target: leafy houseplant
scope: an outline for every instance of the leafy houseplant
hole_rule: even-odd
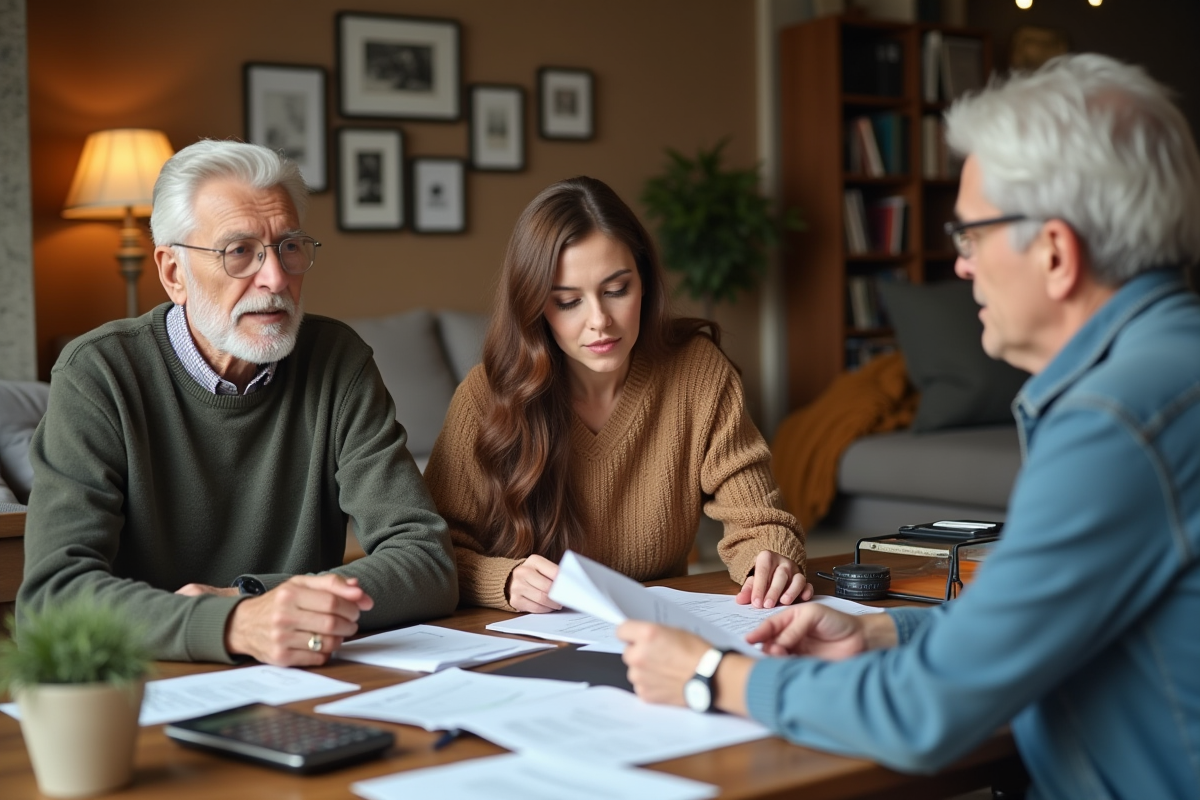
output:
[[[665,267],[683,274],[679,289],[704,304],[705,314],[711,319],[713,303],[736,300],[739,293],[754,287],[765,271],[768,249],[780,242],[781,230],[803,230],[804,226],[795,208],[778,217],[772,213],[770,201],[760,194],[758,168],[741,170],[722,168],[722,151],[729,139],[723,139],[710,150],[701,149],[694,160],[668,148],[669,161],[664,173],[647,181],[641,198],[651,219],[659,221],[658,238]]]
[[[11,615],[7,623],[13,639],[0,643],[0,687],[11,691],[19,706],[22,730],[41,793],[56,797],[78,797],[111,790],[130,781],[145,679],[150,666],[150,655],[140,632],[117,611],[84,594],[65,603],[26,615],[19,627]]]

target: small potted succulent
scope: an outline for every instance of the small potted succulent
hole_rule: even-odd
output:
[[[81,797],[113,790],[130,781],[144,687],[151,661],[141,632],[115,609],[82,595],[76,599],[24,615],[19,626],[11,615],[7,622],[12,639],[0,642],[0,688],[7,689],[18,703],[22,731],[41,794],[54,797]]]

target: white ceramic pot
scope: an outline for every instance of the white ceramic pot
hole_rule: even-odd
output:
[[[110,791],[128,783],[132,776],[134,749],[138,733],[138,719],[144,691],[144,680],[124,687],[105,683],[73,684],[42,684],[17,689],[14,693],[19,706],[22,732],[41,794],[53,797],[82,797]]]

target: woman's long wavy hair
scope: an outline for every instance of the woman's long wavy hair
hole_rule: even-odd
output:
[[[557,182],[540,193],[524,210],[515,227],[505,254],[492,318],[483,345],[483,364],[491,392],[474,451],[484,477],[481,535],[488,554],[519,559],[536,553],[556,562],[567,549],[579,549],[584,533],[569,474],[572,408],[566,371],[566,357],[555,341],[544,313],[562,251],[597,231],[628,248],[635,261],[642,284],[640,331],[633,350],[641,358],[659,360],[707,328],[707,334],[719,345],[719,328],[707,320],[671,317],[664,278],[651,237],[629,207],[603,182],[585,176]]]

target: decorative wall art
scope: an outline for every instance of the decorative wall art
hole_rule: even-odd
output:
[[[588,140],[594,137],[594,82],[592,73],[586,69],[545,67],[538,70],[539,130],[541,137],[548,139]]]
[[[495,171],[519,171],[525,168],[525,140],[524,91],[520,86],[479,84],[469,88],[470,122],[470,161],[473,169]]]
[[[322,191],[328,188],[327,176],[325,92],[326,74],[322,67],[253,63],[244,66],[245,140],[281,152],[298,163],[305,181],[313,191]]]
[[[465,162],[461,159],[450,158],[418,158],[411,162],[412,178],[413,230],[419,233],[455,233],[464,231],[466,227]]]
[[[399,129],[365,128],[341,128],[337,135],[338,182],[337,199],[339,228],[346,231],[397,230],[405,225],[406,212],[403,188],[403,135]]]

